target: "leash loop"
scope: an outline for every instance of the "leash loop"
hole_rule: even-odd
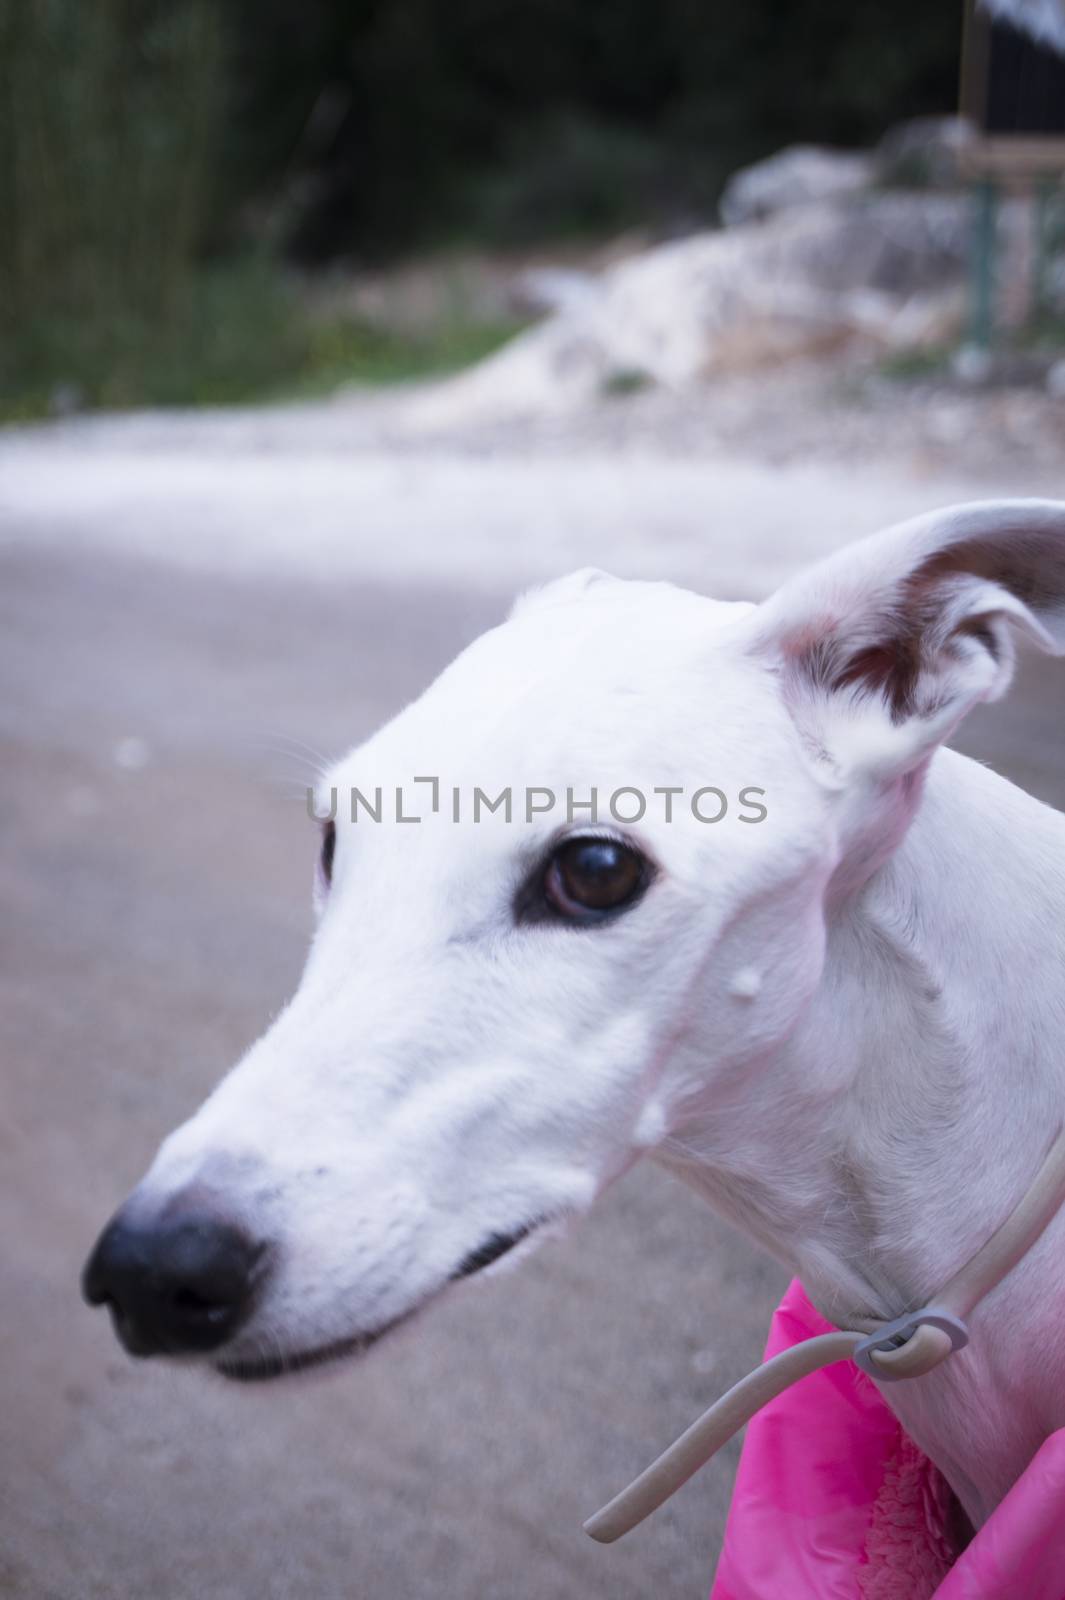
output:
[[[914,1313],[907,1313],[881,1326],[856,1345],[851,1357],[861,1370],[876,1381],[894,1381],[921,1376],[929,1372],[969,1342],[969,1332],[964,1320],[942,1306],[932,1305]]]

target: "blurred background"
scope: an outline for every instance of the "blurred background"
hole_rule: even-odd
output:
[[[651,1167],[627,1177],[582,1230],[503,1283],[473,1286],[354,1368],[252,1393],[127,1360],[76,1291],[82,1256],[165,1135],[258,1034],[299,980],[317,838],[303,810],[309,776],[392,714],[526,586],[586,563],[756,599],[805,562],[888,521],[956,499],[1065,492],[1065,80],[1054,3],[996,0],[995,14],[914,0],[757,0],[711,13],[691,0],[157,0],[0,0],[0,1335],[0,1596],[14,1600],[556,1599],[705,1594],[720,1541],[737,1445],[619,1547],[592,1547],[579,1524],[756,1359],[784,1273]],[[1029,663],[1010,702],[972,717],[963,746],[1054,804],[1065,804],[1061,668]]]
[[[950,117],[958,108],[962,29],[960,5],[866,0],[781,5],[755,0],[711,20],[690,0],[594,0],[577,8],[552,0],[286,0],[4,0],[0,8],[0,416],[17,418],[103,406],[205,403],[328,392],[344,382],[389,382],[468,364],[543,312],[569,303],[612,263],[726,221],[737,224],[846,193],[911,196],[885,217],[901,234],[894,251],[930,259],[844,262],[831,288],[903,298],[956,282],[965,248],[943,203],[935,249],[923,241],[917,192],[960,193],[959,126],[914,118]],[[886,332],[872,304],[863,331],[897,353],[941,357],[959,326],[941,293],[937,313]],[[775,299],[810,298],[810,267],[794,239]],[[736,170],[797,143],[817,146],[745,185],[728,187]],[[822,341],[854,336],[858,313],[832,321],[807,306]],[[600,373],[616,389],[660,376],[650,361]],[[1060,294],[1047,294],[1043,315],[1060,312]],[[1035,79],[1030,98],[1061,91]],[[1036,0],[997,0],[1025,11]]]
[[[712,221],[722,185],[733,168],[795,139],[869,144],[892,119],[954,107],[959,26],[951,6],[824,3],[815,9],[753,0],[715,27],[690,0],[623,0],[575,7],[551,0],[321,0],[99,0],[89,7],[72,0],[4,0],[0,13],[0,201],[4,214],[0,283],[5,339],[0,406],[10,416],[66,405],[229,400],[300,388],[324,389],[348,377],[393,378],[470,359],[511,332],[526,311],[504,292],[512,254],[560,244],[579,258],[625,228],[666,236]],[[425,311],[379,279],[380,307],[364,277],[370,269],[412,260],[440,286]]]

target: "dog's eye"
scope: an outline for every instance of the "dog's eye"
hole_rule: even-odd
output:
[[[544,894],[550,905],[558,912],[571,919],[591,921],[630,905],[647,885],[650,875],[649,863],[635,850],[612,839],[587,837],[572,839],[562,844],[549,862],[544,881]]]
[[[335,824],[331,819],[322,824],[322,838],[320,854],[320,867],[324,881],[328,884],[332,882],[333,863],[335,851],[336,833]]]

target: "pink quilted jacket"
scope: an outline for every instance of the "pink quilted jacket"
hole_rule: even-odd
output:
[[[807,1378],[769,1405],[748,1427],[721,1556],[710,1600],[1029,1600],[1065,1600],[1065,1429],[1048,1438],[1000,1506],[958,1557],[951,1533],[951,1499],[942,1478],[901,1429],[873,1383],[850,1362],[841,1362]],[[791,1284],[773,1320],[766,1356],[832,1329],[816,1312],[797,1280]]]

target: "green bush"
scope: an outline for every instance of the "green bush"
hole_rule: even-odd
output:
[[[24,418],[83,408],[127,408],[145,404],[172,405],[238,401],[275,388],[290,378],[304,360],[305,343],[292,297],[272,266],[253,263],[198,272],[181,285],[180,293],[163,315],[144,312],[139,305],[36,309],[10,330],[0,349],[0,417]]]
[[[102,313],[37,312],[27,318],[0,344],[0,419],[25,420],[79,409],[220,404],[324,393],[345,384],[384,384],[453,371],[487,354],[521,326],[514,321],[478,319],[457,307],[426,328],[403,329],[337,311],[325,314],[312,308],[301,284],[289,279],[268,259],[250,259],[204,268],[191,277],[174,308],[163,318],[146,316],[133,307]]]
[[[508,134],[500,161],[487,171],[467,179],[456,205],[463,235],[512,247],[538,243],[545,238],[599,238],[661,211],[664,198],[677,187],[678,160],[652,136],[627,126],[594,119],[573,110],[517,124]]]
[[[29,319],[51,314],[58,322],[177,319],[188,291],[208,212],[221,84],[222,50],[217,7],[208,0],[0,0],[0,333],[7,339]]]
[[[717,192],[731,169],[792,142],[870,143],[894,120],[956,107],[962,6],[915,0],[749,0],[719,8],[700,0],[300,0],[218,0],[230,25],[232,71],[225,154],[227,191],[235,202],[256,197],[266,206],[288,251],[305,263],[352,254],[364,261],[457,236],[491,243],[640,223],[667,230],[713,216]],[[230,205],[218,221],[222,232],[238,208]]]

